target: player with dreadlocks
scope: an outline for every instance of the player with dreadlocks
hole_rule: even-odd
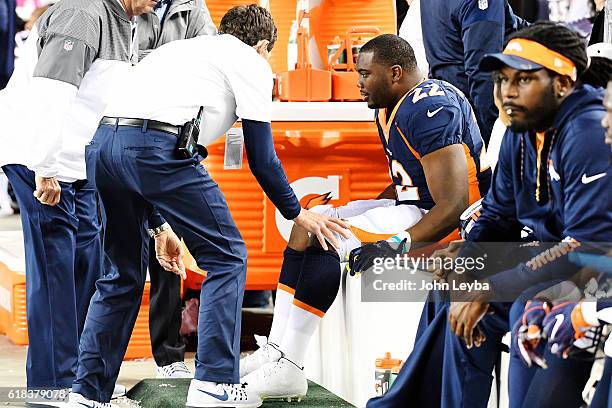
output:
[[[504,138],[493,185],[483,204],[481,215],[468,237],[461,254],[468,255],[478,241],[519,241],[523,225],[533,231],[533,239],[542,242],[606,243],[612,241],[612,211],[609,155],[601,122],[604,114],[602,89],[592,87],[602,85],[602,78],[610,73],[609,61],[599,58],[588,59],[583,38],[565,26],[543,21],[511,35],[503,53],[488,55],[481,62],[481,69],[495,72],[495,79],[501,89],[503,107],[511,118],[511,125]],[[490,373],[498,353],[501,337],[513,323],[522,318],[522,301],[517,301],[511,311],[508,303],[488,303],[485,298],[480,301],[452,304],[449,318],[450,328],[457,336],[447,336],[445,348],[445,365],[459,377],[443,390],[443,400],[464,401],[467,397],[476,401],[468,406],[486,406],[486,398],[474,397],[475,383],[486,379],[482,395],[488,396]],[[548,370],[523,367],[515,336],[512,340],[511,365],[509,379],[510,406],[577,406],[581,404],[581,392],[590,372],[590,361],[556,359],[547,351]],[[569,261],[568,256],[561,256],[553,260],[521,263],[515,268],[488,277],[493,293],[516,296],[527,289],[546,282],[569,278],[578,268]],[[487,339],[480,348],[470,350],[472,333],[477,323]],[[460,358],[467,358],[470,363],[462,367]],[[496,314],[484,316],[488,309]],[[451,387],[453,393],[444,394]]]
[[[603,74],[609,75],[610,67],[604,59],[588,59],[584,41],[577,33],[560,24],[541,22],[519,31],[509,38],[502,53],[486,55],[481,62],[481,69],[494,72],[495,81],[501,92],[502,104],[511,121],[503,140],[491,189],[484,199],[481,213],[458,254],[467,259],[482,256],[482,242],[521,242],[521,231],[526,227],[532,231],[531,240],[558,246],[565,240],[569,249],[585,243],[612,241],[612,212],[609,150],[604,143],[604,131],[600,124],[604,116],[603,91],[599,86]],[[556,249],[562,255],[553,260],[539,253],[543,249],[534,246],[529,252],[535,254],[535,262],[522,262],[517,256],[504,258],[515,262],[496,274],[488,266],[481,275],[466,273],[462,276],[453,272],[445,278],[450,282],[476,278],[489,284],[490,291],[480,293],[472,291],[470,301],[452,302],[444,336],[423,334],[415,345],[414,350],[424,350],[430,355],[443,355],[443,363],[439,366],[441,382],[440,394],[428,386],[426,393],[427,403],[420,397],[420,406],[459,407],[481,408],[487,406],[492,382],[492,371],[502,349],[502,338],[522,316],[525,309],[524,300],[513,299],[527,299],[544,288],[573,275],[578,269],[564,254],[568,248]],[[556,358],[548,352],[544,356],[548,363],[548,370],[523,367],[514,338],[509,379],[510,408],[581,406],[581,392],[590,372],[592,361]],[[417,399],[410,381],[419,381],[410,370],[412,360],[423,358],[413,352],[389,393],[383,397],[369,402],[367,407],[412,407]],[[432,366],[428,366],[428,375],[432,376]],[[404,370],[408,379],[401,377]]]
[[[528,332],[534,330],[542,335],[537,337],[538,342],[546,341],[551,352],[565,359],[577,351],[590,346],[594,339],[600,341],[601,329],[607,324],[612,324],[612,298],[609,294],[612,286],[612,250],[603,256],[594,256],[590,254],[572,253],[569,258],[575,263],[585,267],[581,274],[591,276],[596,285],[586,285],[585,297],[579,300],[569,299],[554,306],[536,301],[532,303],[531,311],[524,313],[525,318],[515,324],[515,333]],[[606,355],[603,372],[598,383],[594,394],[589,407],[594,408],[610,407],[612,403],[611,383],[612,373],[612,335],[605,342],[604,351]],[[520,356],[527,363],[546,363],[538,354],[538,349],[532,347],[534,342],[518,334],[513,341],[520,349]],[[606,131],[606,143],[612,146],[612,120],[612,79],[607,83],[607,89],[604,101],[606,112],[602,125]]]

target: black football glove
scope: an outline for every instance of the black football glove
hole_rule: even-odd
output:
[[[398,245],[397,248],[393,248],[389,242],[384,240],[366,244],[354,249],[350,252],[348,266],[350,275],[353,276],[357,273],[364,272],[373,266],[376,258],[393,258],[404,253],[406,248],[407,239],[403,239]]]

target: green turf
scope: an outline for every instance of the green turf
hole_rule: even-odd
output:
[[[171,381],[162,379],[149,379],[141,381],[137,384],[129,391],[127,396],[132,400],[138,401],[142,408],[184,408],[186,400],[190,380],[186,379],[176,379]],[[354,407],[352,405],[332,393],[326,389],[310,381],[307,396],[299,403],[295,402],[289,403],[283,401],[273,400],[265,401],[262,407],[269,408],[299,408],[322,407],[328,408],[347,407]]]

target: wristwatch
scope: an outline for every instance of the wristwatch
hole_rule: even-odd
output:
[[[152,238],[154,238],[163,232],[171,229],[170,225],[166,222],[161,225],[155,228],[151,229],[147,229],[148,235]]]

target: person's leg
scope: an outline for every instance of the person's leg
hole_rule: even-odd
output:
[[[427,331],[430,324],[432,323],[439,313],[447,313],[448,292],[442,291],[434,290],[436,291],[430,291],[424,304],[423,308],[417,329],[415,343],[419,340],[422,335]]]
[[[77,233],[78,222],[74,215],[74,187],[67,183],[60,183],[62,188],[60,202],[54,207],[42,204],[32,195],[35,188],[34,173],[24,166],[18,165],[9,165],[2,167],[12,185],[19,204],[23,229],[26,263],[26,306],[29,344],[26,367],[27,383],[28,387],[65,388],[70,387],[75,376],[78,348],[78,328],[75,297],[74,264],[75,237]]]
[[[144,244],[147,238],[143,227],[146,223],[146,204],[136,195],[131,195],[126,191],[121,192],[116,199],[109,197],[108,192],[100,188],[100,195],[108,212],[105,233],[105,250],[108,255],[105,265],[104,276],[96,282],[96,291],[91,300],[80,342],[79,363],[73,391],[93,400],[104,402],[110,400],[124,355],[132,332],[141,302],[146,272],[146,263],[141,261],[148,248]]]
[[[308,340],[316,328],[321,317],[307,313],[301,313],[304,304],[309,304],[311,295],[306,288],[302,288],[299,295],[302,300],[295,302],[295,295],[303,268],[304,257],[310,240],[308,233],[301,227],[293,226],[288,244],[283,254],[283,262],[279,279],[273,320],[267,345],[241,360],[241,377],[254,371],[266,363],[278,360],[281,356],[278,348],[289,330],[285,344],[286,349],[303,348],[300,352],[305,352],[306,347],[303,343]],[[320,205],[310,209],[315,212],[338,218],[350,219],[377,208],[394,207],[394,200],[363,200],[351,202],[341,207],[334,208],[330,205]],[[332,303],[338,288],[340,275],[339,260],[332,260],[333,265],[332,270],[333,278],[329,282],[321,277],[320,284],[324,292],[333,292]],[[348,248],[347,240],[339,238],[343,245],[339,252],[344,254],[342,258],[353,248],[359,245],[359,241],[355,239],[351,240],[352,247]],[[326,310],[331,306],[331,302],[329,306],[323,305],[318,307]],[[296,334],[296,328],[305,335]],[[287,330],[288,323],[291,319],[291,328]],[[293,359],[302,360],[296,354]],[[310,258],[317,257],[311,253]],[[324,313],[320,308],[318,314]]]
[[[281,343],[280,349],[290,361],[302,368],[310,340],[320,322],[335,300],[340,284],[341,272],[339,255],[333,250],[326,251],[314,244],[306,249],[302,268]]]
[[[602,377],[597,386],[595,393],[591,402],[590,408],[612,408],[612,362],[612,357],[606,356],[605,361],[604,369]]]
[[[295,225],[292,230],[288,244],[283,254],[283,262],[281,269],[277,291],[273,320],[268,340],[269,343],[279,346],[283,337],[300,274],[304,257],[304,253],[308,245],[309,237],[307,231]]]
[[[156,259],[154,240],[151,238],[149,246],[149,257],[148,261],[150,281],[150,296],[149,325],[152,350],[156,365],[160,368],[184,361],[185,345],[179,333],[181,322],[181,280],[179,276],[164,270]],[[158,376],[169,377],[172,373],[161,372],[158,368]],[[181,375],[190,375],[190,373],[180,372]]]
[[[79,324],[79,336],[82,331],[90,301],[95,291],[95,284],[98,278],[102,277],[103,263],[102,232],[101,218],[99,212],[97,194],[92,183],[86,180],[81,180],[74,183],[75,189],[75,214],[79,221],[76,242],[75,265],[74,269],[75,273],[77,316]]]
[[[301,367],[308,349],[308,344],[320,321],[334,302],[340,286],[341,272],[340,263],[346,261],[351,251],[363,244],[387,239],[399,232],[405,230],[418,222],[422,216],[421,210],[416,207],[407,205],[395,206],[391,200],[366,200],[352,203],[323,213],[343,219],[350,225],[350,238],[339,237],[339,248],[326,251],[320,248],[317,241],[311,237],[310,246],[306,249],[300,275],[280,348],[289,360]]]
[[[543,355],[548,365],[548,369],[537,369],[526,392],[522,406],[524,408],[530,408],[534,407],[543,408],[554,408],[562,406],[573,407],[580,407],[584,402],[582,396],[582,392],[590,375],[593,362],[593,354],[586,352],[581,352],[577,354],[576,358],[563,359],[551,354],[548,351]]]
[[[232,219],[224,197],[216,184],[200,164],[187,167],[173,174],[173,182],[164,184],[169,188],[157,192],[153,186],[148,193],[148,199],[156,206],[178,235],[182,236],[190,252],[201,269],[206,270],[208,274],[202,285],[198,326],[198,343],[195,379],[220,383],[239,383],[239,357],[241,310],[242,301],[246,279],[246,248],[241,236]]]
[[[147,215],[151,209],[150,205],[136,192],[124,182],[125,176],[123,167],[116,165],[122,153],[120,137],[115,137],[111,127],[101,127],[96,134],[92,143],[86,151],[88,178],[95,185],[105,212],[105,227],[104,246],[105,254],[103,275],[96,283],[96,291],[91,300],[80,342],[79,362],[77,372],[77,378],[73,385],[73,391],[89,399],[102,402],[110,400],[119,371],[135,322],[141,302],[146,272],[146,262],[148,237],[146,233]]]
[[[198,347],[196,357],[196,371],[188,392],[187,405],[191,407],[217,407],[222,399],[225,406],[258,406],[262,403],[257,395],[251,393],[239,384],[239,358],[241,309],[246,279],[246,246],[232,218],[223,195],[217,185],[199,162],[199,158],[177,159],[175,153],[176,137],[159,132],[152,132],[144,142],[145,148],[134,149],[132,153],[135,159],[129,168],[132,173],[130,179],[137,183],[144,198],[154,206],[184,241],[200,268],[207,271],[207,276],[202,285],[198,325]],[[126,150],[130,150],[129,143],[137,143],[136,137],[131,141],[126,138],[123,142]]]
[[[283,254],[283,261],[277,287],[276,298],[272,323],[269,335],[267,339],[267,343],[251,354],[241,359],[240,364],[240,377],[242,378],[266,364],[270,362],[278,361],[282,356],[279,347],[284,335],[294,298],[295,291],[300,275],[305,251],[308,245],[309,239],[307,231],[298,226],[294,225],[291,232],[289,242]]]
[[[309,244],[309,234],[302,228],[294,225],[292,229],[287,247],[283,254],[283,259],[277,292],[273,321],[269,336],[268,341],[276,346],[280,345],[284,335],[293,302],[296,289],[301,274],[305,251]],[[359,200],[334,209],[331,205],[323,205],[312,207],[311,211],[339,218],[348,218],[360,215],[374,208],[389,206],[392,200]]]
[[[447,325],[443,362],[441,407],[446,408],[468,407],[473,408],[482,408],[487,407],[493,378],[492,372],[502,350],[501,338],[509,331],[508,315],[511,304],[499,303],[492,303],[489,308],[493,313],[485,316],[479,323],[479,327],[487,339],[478,347],[467,348],[464,341],[450,331],[450,325]]]

